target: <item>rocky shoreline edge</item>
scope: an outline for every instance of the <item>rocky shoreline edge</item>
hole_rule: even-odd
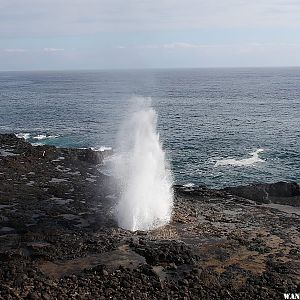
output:
[[[52,146],[34,146],[12,134],[0,134],[0,299],[236,299],[284,299],[284,293],[300,293],[300,198],[299,185],[294,182],[283,182],[213,190],[203,187],[174,186],[175,204],[172,222],[166,226],[150,232],[131,232],[118,228],[112,216],[115,196],[108,177],[99,172],[99,165],[110,152],[95,152],[90,149],[65,149]]]

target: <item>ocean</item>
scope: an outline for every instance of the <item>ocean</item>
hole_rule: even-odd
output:
[[[0,72],[0,133],[12,132],[27,138],[33,145],[48,144],[63,147],[93,147],[101,150],[116,146],[116,137],[122,122],[128,113],[129,100],[136,96],[151,97],[153,106],[158,114],[158,131],[171,166],[176,184],[195,185],[204,185],[215,188],[262,182],[274,182],[282,180],[300,181],[300,68],[226,68],[222,69],[171,69],[149,70],[71,71]]]

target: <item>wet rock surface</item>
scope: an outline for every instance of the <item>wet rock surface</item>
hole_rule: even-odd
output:
[[[268,191],[268,201],[242,196],[234,196],[233,190],[211,190],[204,187],[191,188],[175,185],[175,206],[172,222],[167,226],[148,232],[131,232],[118,228],[113,216],[113,209],[116,199],[108,178],[99,172],[99,166],[108,152],[96,152],[86,149],[59,149],[49,146],[33,146],[13,135],[0,135],[0,299],[284,299],[283,293],[295,293],[300,291],[300,207],[291,207],[281,199],[298,199],[296,194],[279,194],[275,190],[290,189],[281,183],[264,189]]]
[[[285,204],[293,206],[297,206],[300,207],[300,187],[298,183],[294,182],[276,182],[278,183],[266,184],[257,184],[245,186],[231,187],[225,188],[225,191],[229,192],[235,195],[256,201],[259,203],[270,203]]]

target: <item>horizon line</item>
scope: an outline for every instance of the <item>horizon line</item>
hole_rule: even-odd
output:
[[[221,66],[199,67],[150,67],[120,68],[90,68],[68,69],[31,69],[9,70],[0,70],[0,73],[9,72],[69,72],[92,71],[128,71],[151,70],[186,70],[209,69],[273,69],[296,68],[300,68],[300,64],[299,66],[291,66],[285,65],[287,66]]]

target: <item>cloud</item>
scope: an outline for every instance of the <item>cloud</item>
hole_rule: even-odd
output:
[[[179,42],[175,42],[173,43],[168,43],[157,45],[148,45],[140,46],[140,48],[153,49],[195,49],[200,48],[204,49],[209,48],[232,47],[237,45],[229,44],[199,44],[195,43]]]
[[[43,51],[46,52],[61,52],[65,50],[66,49],[60,48],[43,48]]]
[[[184,0],[54,0],[0,0],[0,38],[2,50],[0,48],[0,64],[2,69],[89,68],[106,68],[122,66],[126,67],[155,66],[180,66],[237,65],[275,65],[279,64],[299,65],[299,56],[300,4],[300,0]]]
[[[184,42],[176,42],[172,43],[169,43],[153,45],[145,45],[139,46],[139,48],[150,49],[170,49],[187,48],[199,48],[204,46],[204,45],[188,43]]]
[[[162,30],[193,29],[206,28],[258,28],[263,27],[300,28],[300,8],[299,1],[273,0],[248,1],[244,0],[184,0],[154,0],[150,1],[142,0],[48,0],[0,0],[0,35],[10,37],[63,36],[73,36],[93,34],[101,32],[112,32]]]
[[[147,45],[136,47],[148,52],[150,52],[154,55],[160,54],[171,55],[175,57],[181,57],[181,61],[187,61],[192,57],[207,57],[208,64],[214,65],[213,60],[218,61],[219,66],[224,66],[225,62],[230,63],[226,66],[235,65],[234,59],[233,55],[243,56],[243,61],[237,62],[241,65],[244,65],[258,58],[261,58],[260,62],[253,65],[271,65],[275,66],[282,65],[292,65],[299,66],[300,60],[295,58],[295,53],[300,53],[300,43],[277,43],[265,42],[239,43],[217,44],[201,44],[178,42],[163,44]],[[132,47],[130,51],[136,51]],[[222,63],[222,57],[224,60]]]
[[[149,49],[175,49],[173,50],[180,49],[220,49],[225,48],[230,49],[228,48],[235,49],[253,49],[264,48],[269,47],[267,48],[275,47],[273,48],[280,47],[292,48],[295,47],[300,47],[300,43],[260,43],[256,42],[246,43],[222,44],[202,44],[182,42],[175,42],[171,43],[147,45],[143,45],[134,48]]]
[[[27,49],[19,48],[10,48],[6,49],[3,49],[4,52],[13,53],[20,53],[27,52]]]
[[[2,49],[3,52],[8,53],[23,53],[28,52],[28,53],[45,52],[61,52],[66,50],[63,48],[52,48],[46,47],[42,49],[37,48],[35,49],[16,48],[10,48]],[[1,48],[0,50],[1,52]]]
[[[185,48],[200,48],[207,47],[207,45],[196,44],[180,42],[176,42],[178,43],[163,44],[162,47],[168,49]]]

